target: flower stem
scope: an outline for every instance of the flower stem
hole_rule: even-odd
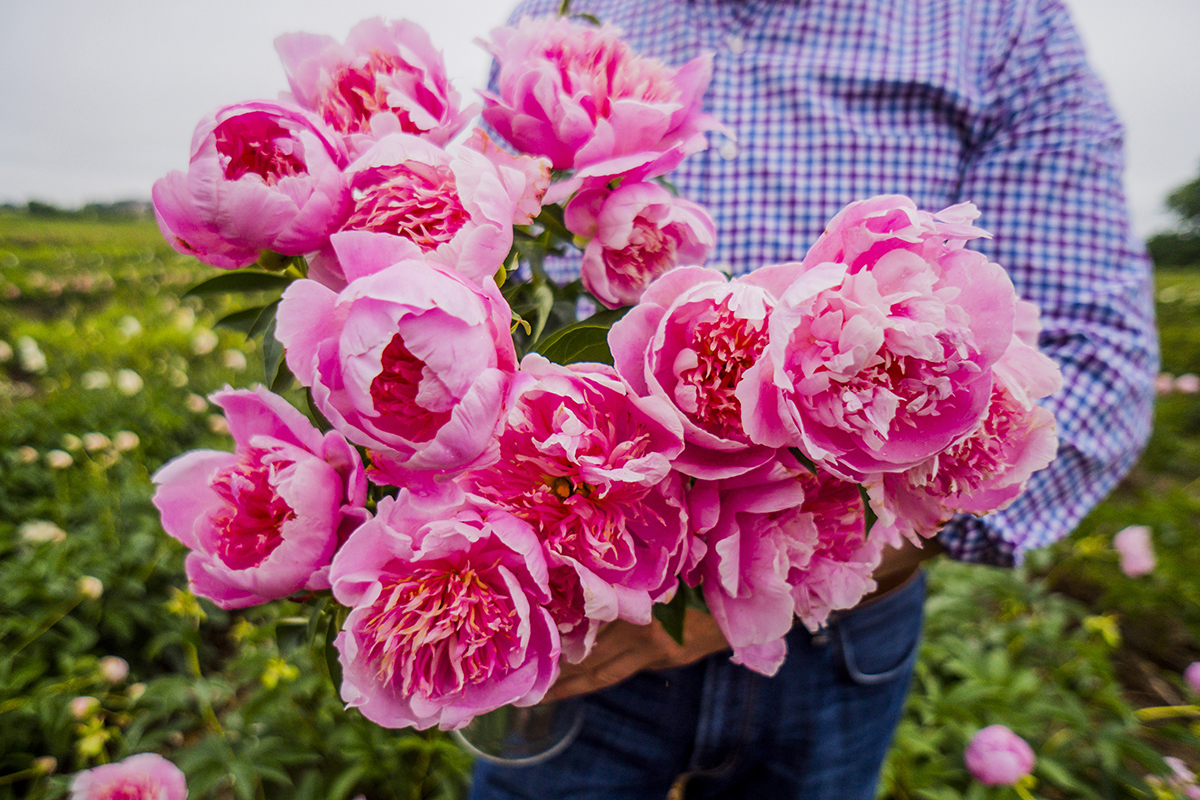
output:
[[[1150,707],[1139,709],[1135,712],[1138,718],[1143,721],[1153,721],[1178,717],[1200,716],[1200,705],[1178,705],[1176,706],[1168,706]]]

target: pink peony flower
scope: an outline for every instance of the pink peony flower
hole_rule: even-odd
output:
[[[404,485],[424,474],[451,473],[493,462],[499,450],[495,435],[517,363],[510,331],[511,312],[490,277],[481,288],[459,274],[418,260],[396,260],[389,248],[395,237],[346,237],[333,243],[351,284],[339,294],[309,279],[288,286],[278,310],[276,336],[286,349],[288,366],[304,386],[311,386],[315,403],[325,417],[352,441],[371,449],[374,469],[390,483]]]
[[[434,48],[425,29],[407,20],[387,22],[375,17],[353,26],[344,45],[329,36],[293,32],[279,36],[274,42],[288,77],[292,100],[321,117],[328,124],[346,137],[354,151],[360,152],[370,146],[371,141],[391,133],[405,133],[419,136],[441,147],[457,135],[479,108],[474,105],[460,109],[460,95],[451,88],[441,53]]]
[[[382,138],[347,169],[345,178],[353,193],[353,211],[332,238],[335,242],[353,230],[355,236],[386,237],[395,253],[394,258],[421,258],[455,270],[477,283],[497,273],[511,249],[513,224],[528,223],[540,209],[540,199],[549,183],[549,168],[544,160],[510,156],[491,144],[482,133],[471,140],[471,146],[452,147],[448,152],[410,135],[396,134]],[[345,285],[344,272],[333,245],[327,245],[312,261],[311,277],[338,291]]]
[[[1035,761],[1035,755],[1027,742],[1004,725],[992,725],[979,730],[971,740],[964,754],[964,761],[971,774],[982,783],[988,785],[1013,785],[1031,772]]]
[[[1195,694],[1200,695],[1200,661],[1191,663],[1184,671],[1183,676],[1185,681]]]
[[[637,395],[658,397],[671,405],[683,422],[686,448],[673,465],[687,475],[709,480],[741,474],[762,465],[774,457],[776,448],[755,444],[743,430],[743,409],[735,390],[744,375],[759,359],[767,345],[768,322],[779,291],[789,285],[800,270],[798,263],[761,269],[732,281],[716,270],[682,266],[664,274],[648,287],[639,303],[611,328],[608,338],[617,371]]]
[[[1171,778],[1178,788],[1182,788],[1195,783],[1196,779],[1196,775],[1191,770],[1182,760],[1176,757],[1168,756],[1163,759],[1165,764],[1171,769],[1172,773]]]
[[[651,281],[676,265],[702,265],[715,245],[715,225],[704,208],[687,200],[673,197],[666,189],[654,183],[635,182],[623,184],[615,190],[600,186],[584,190],[575,196],[565,209],[565,225],[578,236],[589,239],[582,260],[582,276],[584,287],[606,306],[612,308],[636,304]]]
[[[881,560],[883,539],[874,533],[866,540],[862,502],[856,486],[823,473],[816,477],[784,452],[776,459],[746,474],[717,481],[697,481],[689,496],[693,529],[700,542],[697,551],[703,555],[686,577],[690,584],[701,582],[708,607],[734,651],[734,661],[764,674],[773,675],[786,658],[785,637],[796,615],[813,632],[825,624],[831,611],[853,607],[877,586],[871,575]]]
[[[210,396],[224,410],[236,445],[235,453],[205,450],[188,452],[165,465],[153,476],[158,488],[152,501],[161,512],[164,529],[192,550],[185,563],[191,590],[225,608],[240,608],[288,596],[303,589],[328,589],[328,567],[337,548],[365,517],[366,479],[358,452],[337,432],[322,434],[303,415],[278,396],[259,386],[256,390],[226,390]]]
[[[170,761],[155,753],[141,753],[115,763],[102,765],[76,774],[71,785],[70,800],[186,800],[188,793],[184,773]]]
[[[993,369],[994,379],[988,413],[972,432],[942,452],[903,472],[879,474],[868,481],[873,505],[882,522],[893,526],[917,545],[921,536],[933,536],[955,513],[964,512],[981,516],[1007,506],[1021,493],[1032,473],[1049,465],[1058,450],[1054,416],[1033,402],[1060,390],[1063,380],[1057,364],[1015,334],[1008,349]],[[1032,319],[1032,338],[1036,342],[1038,309],[1019,300],[1017,308],[1021,319]]]
[[[868,473],[903,471],[926,461],[974,429],[987,412],[992,393],[992,368],[1012,342],[1016,300],[1012,284],[1001,267],[962,247],[964,241],[983,234],[969,225],[976,214],[973,206],[957,206],[934,215],[921,212],[905,197],[881,197],[852,204],[838,214],[804,260],[804,275],[783,293],[770,321],[770,343],[737,390],[747,434],[757,445],[799,447],[807,456],[845,478],[861,482]]]
[[[651,621],[651,604],[673,597],[685,552],[687,525],[680,477],[671,471],[670,460],[683,449],[682,426],[673,411],[660,399],[631,396],[613,369],[601,364],[556,365],[533,353],[520,364],[526,387],[511,407],[500,441],[500,460],[490,467],[465,474],[462,483],[467,490],[530,523],[546,549],[554,598],[548,607],[562,633],[564,653],[573,662],[587,654],[600,622],[621,618],[643,625]]]
[[[1151,529],[1147,526],[1135,525],[1124,528],[1114,536],[1113,544],[1118,553],[1121,572],[1130,577],[1139,577],[1153,571],[1156,563],[1151,536]]]
[[[193,136],[191,159],[187,174],[175,170],[154,184],[152,195],[159,227],[171,246],[210,265],[230,269],[254,263],[263,249],[294,256],[320,248],[350,213],[351,197],[340,171],[347,165],[347,153],[337,136],[316,117],[294,105],[260,100],[224,107],[202,119]]]
[[[511,197],[517,198],[513,224],[520,225],[530,224],[540,213],[544,196],[549,188],[551,176],[549,160],[543,158],[512,154],[498,146],[482,128],[475,128],[468,139],[463,142],[464,147],[476,151],[492,162]]]
[[[620,38],[619,30],[607,25],[598,28],[564,18],[522,19],[517,26],[494,29],[491,44],[484,44],[499,64],[496,94],[484,93],[484,120],[519,151],[548,157],[556,170],[591,168],[577,177],[636,172],[630,180],[664,174],[675,168],[685,155],[707,148],[704,131],[720,127],[711,117],[700,112],[701,100],[711,79],[712,55],[701,56],[674,70],[656,59],[637,56]]]
[[[358,529],[334,561],[331,578],[335,599],[353,609],[335,641],[343,668],[342,699],[384,727],[428,727],[434,724],[445,730],[462,727],[474,716],[506,704],[531,705],[539,701],[558,674],[559,635],[543,604],[550,600],[547,567],[538,538],[527,524],[505,511],[461,505],[461,492],[425,502],[403,489],[396,500],[382,498],[375,518]]]

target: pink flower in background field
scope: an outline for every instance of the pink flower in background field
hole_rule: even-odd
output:
[[[592,168],[606,174],[637,173],[629,180],[664,174],[675,168],[686,155],[706,148],[705,131],[719,126],[710,116],[701,113],[701,100],[711,79],[712,55],[699,56],[676,70],[658,60],[635,55],[611,25],[598,27],[551,17],[541,19],[523,18],[517,26],[495,29],[486,47],[499,64],[496,94],[484,93],[483,119],[518,151],[549,157],[555,169]],[[577,180],[592,175],[585,171]]]
[[[608,338],[617,371],[637,395],[656,397],[670,404],[683,421],[686,448],[673,464],[684,474],[704,479],[726,478],[758,467],[773,458],[776,448],[757,445],[743,431],[743,411],[735,390],[745,373],[755,364],[767,346],[768,321],[777,296],[800,272],[800,264],[764,268],[732,281],[716,270],[682,266],[664,274],[649,286],[638,304],[611,328]]]
[[[98,666],[102,677],[107,681],[114,684],[123,682],[127,678],[129,671],[129,665],[127,661],[120,657],[111,655],[100,658]]]
[[[1166,756],[1163,760],[1171,771],[1165,782],[1168,787],[1189,800],[1200,800],[1200,786],[1196,782],[1196,775],[1181,759],[1171,756]],[[1147,776],[1148,781],[1153,785],[1162,786],[1163,782],[1155,776]]]
[[[391,484],[406,485],[411,481],[491,463],[498,454],[496,435],[517,363],[510,330],[511,312],[490,277],[481,288],[460,274],[417,260],[396,260],[388,247],[395,237],[349,238],[333,243],[351,284],[339,294],[311,280],[296,281],[286,290],[278,310],[276,336],[285,347],[288,366],[303,385],[311,387],[315,403],[328,420],[351,440],[372,450],[373,468]]]
[[[1188,394],[1194,394],[1200,392],[1200,375],[1193,373],[1186,373],[1175,378],[1174,385],[1174,390],[1181,393]]]
[[[880,562],[884,540],[874,532],[867,541],[862,503],[856,486],[823,473],[816,477],[783,451],[777,459],[746,474],[718,481],[697,481],[689,495],[692,522],[698,541],[699,562],[685,577],[692,584],[702,581],[706,603],[734,652],[734,660],[764,674],[774,674],[787,656],[785,638],[795,615],[813,632],[824,624],[832,611],[852,607],[877,586],[871,575]]]
[[[611,368],[601,364],[556,365],[533,353],[521,363],[525,388],[513,404],[500,440],[500,459],[491,467],[466,473],[461,481],[466,490],[520,517],[533,527],[546,550],[555,597],[548,607],[562,633],[564,653],[570,661],[579,661],[590,647],[600,622],[621,618],[640,624],[650,623],[652,603],[672,597],[685,553],[687,524],[680,477],[671,471],[670,460],[682,451],[682,424],[662,400],[632,396]]]
[[[371,141],[391,133],[405,133],[420,136],[439,146],[447,144],[477,112],[477,105],[459,109],[461,98],[448,81],[442,54],[434,48],[425,29],[407,20],[386,22],[376,17],[353,26],[344,45],[329,36],[295,32],[279,36],[274,43],[288,77],[292,100],[316,114],[346,137],[357,154],[370,146]]]
[[[175,170],[155,183],[152,193],[156,216],[163,235],[176,250],[216,267],[231,269],[254,263],[263,249],[294,256],[320,248],[350,213],[351,196],[340,171],[347,165],[347,154],[337,135],[313,115],[294,105],[265,101],[251,101],[222,108],[202,120],[193,135],[191,158],[187,174]]]
[[[861,480],[869,473],[908,470],[940,452],[976,427],[987,411],[992,393],[991,369],[1012,342],[1016,297],[1004,269],[962,246],[966,240],[983,234],[969,225],[976,214],[973,207],[954,207],[934,216],[920,211],[905,197],[883,197],[852,204],[838,214],[804,260],[804,276],[782,294],[770,320],[769,344],[737,390],[746,431],[753,442],[771,447],[796,446],[815,461],[848,479]]]
[[[589,239],[581,261],[583,286],[607,307],[614,308],[637,303],[647,286],[657,277],[677,265],[702,265],[715,245],[715,225],[706,211],[695,203],[673,196],[663,187],[651,182],[623,183],[616,191],[603,186],[586,189],[575,196],[565,209],[565,225],[577,236]]]
[[[477,283],[497,272],[511,249],[513,223],[529,223],[531,210],[535,216],[549,181],[549,168],[544,160],[511,156],[488,144],[485,134],[470,140],[474,147],[454,146],[447,151],[410,135],[396,134],[382,138],[346,169],[345,177],[353,195],[353,210],[332,239],[341,240],[350,231],[357,237],[387,237],[395,260],[420,258],[453,269]],[[338,291],[345,285],[345,272],[331,243],[314,258],[309,276]]]
[[[964,761],[972,776],[985,785],[1013,785],[1031,772],[1035,761],[1035,756],[1028,743],[1004,725],[992,725],[979,730],[971,740],[964,754]]]
[[[1175,379],[1173,375],[1165,372],[1160,372],[1155,379],[1155,389],[1157,394],[1164,395],[1173,393],[1175,385]]]
[[[1029,303],[1018,301],[1018,321],[1030,341],[1015,335],[1001,360],[993,367],[994,379],[988,413],[972,433],[921,464],[902,472],[877,475],[868,481],[873,505],[882,523],[894,525],[900,533],[919,545],[919,536],[933,536],[955,513],[964,512],[981,516],[1009,505],[1023,490],[1032,473],[1047,466],[1058,451],[1054,416],[1033,402],[1060,390],[1063,381],[1056,363],[1036,350],[1038,310]]]
[[[1185,681],[1195,694],[1200,695],[1200,660],[1189,665],[1184,671],[1183,676]]]
[[[1147,526],[1136,525],[1125,528],[1114,535],[1113,544],[1118,553],[1121,572],[1130,577],[1139,577],[1153,571],[1156,563],[1151,536],[1151,529]]]
[[[423,500],[402,489],[397,499],[382,498],[375,517],[356,531],[335,560],[331,575],[334,597],[352,610],[335,642],[343,669],[342,699],[384,727],[428,727],[435,724],[445,730],[462,727],[474,716],[506,704],[531,705],[539,701],[558,674],[559,635],[544,604],[550,600],[546,562],[536,534],[525,522],[502,510],[461,505],[461,492]]]
[[[97,698],[90,696],[77,696],[71,700],[68,706],[70,713],[75,719],[82,720],[87,718],[95,713],[100,707],[100,702]]]
[[[338,432],[322,434],[304,416],[281,398],[260,387],[256,390],[227,390],[213,394],[210,399],[224,410],[237,447],[234,453],[206,450],[192,451],[167,463],[153,477],[158,487],[153,500],[162,515],[163,528],[191,550],[185,565],[192,591],[224,608],[240,608],[288,596],[303,589],[328,589],[328,568],[336,548],[367,515],[365,508],[367,482],[358,453]]]
[[[188,793],[184,773],[170,761],[155,753],[141,753],[115,763],[102,765],[76,774],[71,784],[70,800],[186,800]]]

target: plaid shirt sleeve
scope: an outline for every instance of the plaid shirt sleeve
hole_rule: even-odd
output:
[[[980,519],[962,516],[948,524],[939,538],[953,558],[1002,565],[1018,564],[1025,551],[1053,542],[1070,531],[1115,485],[1134,462],[1149,435],[1158,358],[1150,271],[1141,246],[1131,237],[1122,187],[1122,130],[1106,99],[1104,89],[1087,66],[1081,46],[1063,5],[1057,0],[1039,0],[1012,18],[1012,29],[995,38],[1004,48],[1004,64],[996,74],[991,109],[980,118],[979,144],[964,173],[960,196],[972,200],[984,213],[980,223],[995,236],[978,247],[1010,272],[1019,295],[1041,307],[1043,328],[1040,345],[1063,368],[1064,389],[1044,402],[1056,417],[1061,448],[1055,462],[1032,477],[1026,491],[1010,507]]]

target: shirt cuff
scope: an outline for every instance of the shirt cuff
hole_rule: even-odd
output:
[[[951,519],[938,534],[938,540],[949,557],[960,561],[1009,568],[1016,566],[1020,560],[1017,546],[1003,537],[999,531],[989,526],[980,518],[964,514],[960,514]]]

